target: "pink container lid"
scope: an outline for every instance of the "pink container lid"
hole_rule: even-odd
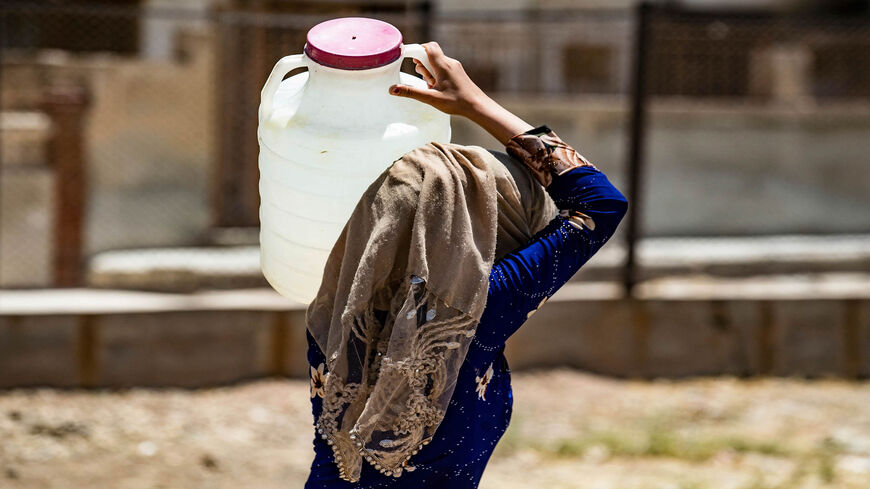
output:
[[[375,68],[391,63],[401,56],[402,46],[402,36],[399,30],[391,24],[373,18],[357,17],[344,17],[321,22],[308,31],[304,52],[311,59],[320,64],[335,68],[350,70],[357,70]]]

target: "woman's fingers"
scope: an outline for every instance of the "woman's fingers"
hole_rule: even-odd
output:
[[[411,98],[438,108],[445,101],[445,97],[440,91],[428,89],[423,89],[407,85],[392,85],[389,90],[391,94],[404,97]]]
[[[411,86],[393,86],[390,90],[390,94],[414,99],[432,106],[437,109],[449,114],[463,115],[473,107],[475,101],[486,95],[471,81],[458,60],[446,56],[435,41],[422,44],[432,67],[428,68],[422,62],[415,60],[416,72],[420,74],[427,83],[428,88],[419,88]]]
[[[422,44],[433,67],[433,75],[439,78],[446,67],[447,56],[443,52],[435,40]]]
[[[433,63],[439,60],[445,56],[438,43],[434,41],[430,41],[422,44],[430,59]]]
[[[429,71],[419,60],[413,59],[416,66],[416,72],[420,74],[430,87],[436,83],[435,79]]]

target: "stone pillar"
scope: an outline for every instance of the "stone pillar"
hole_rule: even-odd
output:
[[[82,276],[82,259],[84,218],[85,211],[87,180],[84,149],[84,117],[90,98],[84,87],[76,85],[52,85],[46,90],[42,103],[43,110],[52,120],[52,130],[48,151],[48,161],[55,175],[54,250],[53,262],[54,276],[54,285],[60,287],[76,286],[81,284]]]
[[[752,54],[751,61],[751,69],[750,88],[753,95],[765,96],[775,102],[789,104],[802,103],[812,99],[812,89],[811,84],[812,54],[807,46],[784,44],[769,47]]]

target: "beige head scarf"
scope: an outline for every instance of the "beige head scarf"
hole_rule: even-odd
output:
[[[359,480],[363,457],[386,475],[399,476],[408,459],[433,437],[446,412],[459,372],[485,306],[492,262],[521,246],[557,214],[554,203],[524,165],[507,155],[475,146],[429,143],[399,158],[372,183],[361,198],[328,257],[320,290],[307,311],[307,327],[328,360],[322,413],[317,422],[317,432],[332,446],[341,477],[352,482]],[[374,311],[386,311],[386,320],[381,324]]]

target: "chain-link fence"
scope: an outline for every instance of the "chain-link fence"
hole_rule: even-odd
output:
[[[650,269],[683,253],[686,272],[703,263],[708,271],[717,266],[744,274],[775,270],[779,261],[781,270],[810,269],[825,261],[835,270],[867,270],[868,255],[854,251],[868,245],[866,234],[870,229],[870,175],[866,155],[870,148],[870,17],[727,11],[714,12],[646,5],[639,10],[634,65],[632,153],[629,163],[635,214],[627,226],[630,241],[643,237],[706,237],[699,240],[648,239],[638,261]],[[701,260],[691,260],[692,248]]]
[[[721,248],[725,261],[739,259],[729,252],[761,235],[818,235],[823,248],[844,236],[870,232],[867,161],[870,121],[870,22],[865,18],[794,17],[782,14],[692,11],[647,7],[641,17],[632,9],[545,9],[475,12],[434,8],[427,2],[318,2],[249,6],[244,2],[198,2],[195,8],[154,7],[137,2],[64,6],[34,2],[6,2],[0,8],[2,27],[2,205],[0,218],[0,288],[69,285],[180,289],[262,285],[256,247],[258,218],[256,115],[260,89],[277,58],[302,51],[306,31],[321,20],[348,15],[373,16],[398,26],[408,43],[436,39],[448,55],[460,59],[474,81],[532,124],[545,123],[598,164],[632,200],[632,214],[584,277],[613,279],[621,275],[629,240],[643,244],[627,260],[644,268],[637,277],[686,271],[689,256],[711,257]],[[454,142],[494,147],[495,141],[463,119],[453,119]]]
[[[200,9],[141,6],[140,2],[105,4],[47,5],[37,2],[4,3],[0,8],[2,20],[3,214],[1,287],[18,287],[83,285],[170,289],[188,289],[203,286],[266,285],[259,272],[256,228],[258,224],[257,111],[261,87],[278,58],[302,51],[308,28],[330,18],[348,15],[374,16],[397,26],[408,40],[421,40],[427,5],[385,1],[360,3],[314,2],[285,13],[278,4],[270,10],[242,2],[198,2]]]

